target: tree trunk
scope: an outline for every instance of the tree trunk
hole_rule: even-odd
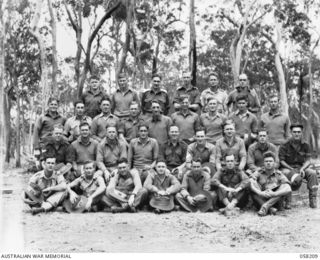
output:
[[[275,43],[275,47],[276,51],[275,56],[275,64],[277,71],[279,83],[281,103],[281,109],[284,114],[288,115],[288,103],[286,87],[286,83],[285,76],[282,63],[281,61],[279,49],[282,38],[282,34],[281,25],[277,20],[276,16],[275,18],[276,24],[276,31],[277,37]]]
[[[121,2],[120,0],[119,1],[107,10],[104,15],[101,19],[96,27],[89,37],[87,44],[86,50],[86,54],[83,71],[82,71],[78,89],[78,98],[81,98],[85,81],[90,67],[91,57],[91,50],[92,44],[95,38],[105,21],[110,18],[113,12],[120,6]]]
[[[52,85],[50,91],[51,94],[57,95],[58,91],[57,86],[57,74],[58,70],[57,53],[57,32],[55,15],[53,9],[52,5],[51,0],[47,0],[50,16],[51,33],[52,39]]]
[[[21,113],[21,103],[20,105],[21,98],[19,93],[17,93],[17,110],[16,127],[16,167],[21,167],[21,131],[20,127],[21,127],[20,121]]]
[[[195,0],[190,0],[190,8],[189,17],[190,37],[190,41],[189,60],[189,68],[191,71],[192,75],[192,79],[191,84],[195,86],[196,84],[196,77],[197,67],[196,62],[197,58],[196,49],[196,40],[195,19],[195,13],[194,8],[195,10],[194,1]]]
[[[126,63],[126,59],[127,55],[130,45],[130,35],[131,25],[133,21],[133,13],[135,5],[135,1],[133,0],[131,4],[131,1],[126,1],[126,5],[127,15],[126,24],[125,41],[122,50],[122,54],[120,60],[118,68],[117,66],[116,77],[116,81],[118,78],[119,74],[125,67]]]
[[[40,84],[40,88],[42,91],[42,109],[43,113],[45,111],[46,103],[48,96],[47,90],[48,90],[47,82],[48,82],[47,62],[45,50],[45,44],[43,39],[39,31],[38,25],[40,18],[43,1],[44,0],[38,0],[36,6],[35,14],[31,23],[31,33],[33,34],[37,41],[39,46],[40,54],[41,77]]]
[[[11,125],[10,118],[11,104],[11,100],[7,93],[5,93],[4,98],[3,108],[4,118],[4,122],[5,148],[5,162],[9,163],[10,161],[11,156],[10,152],[11,144]]]
[[[0,143],[3,144],[7,141],[5,133],[7,128],[6,129],[5,120],[5,111],[4,106],[5,108],[4,91],[4,84],[5,62],[5,52],[4,48],[5,38],[5,29],[3,17],[3,0],[0,0],[0,109]],[[4,151],[2,148],[0,151],[0,170],[4,169],[3,168],[3,165]],[[7,152],[7,148],[5,151]]]
[[[33,149],[32,145],[33,143],[32,127],[34,122],[34,97],[32,96],[30,97],[30,101],[29,118],[29,127],[28,144],[29,149],[28,151],[31,155],[32,153]]]

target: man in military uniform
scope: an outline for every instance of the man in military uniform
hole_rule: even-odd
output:
[[[84,165],[84,174],[79,177],[72,182],[67,186],[67,190],[69,194],[69,199],[71,203],[75,203],[76,200],[79,195],[72,189],[77,188],[82,194],[84,196],[88,199],[85,208],[86,211],[90,211],[92,207],[100,203],[105,206],[103,198],[105,195],[106,186],[104,181],[100,174],[96,172],[96,163],[93,161],[87,161]]]
[[[107,187],[107,197],[108,205],[113,213],[122,212],[127,211],[136,212],[136,208],[140,206],[145,201],[147,197],[147,193],[142,187],[142,186],[138,170],[134,169],[129,169],[127,158],[123,158],[118,161],[118,165],[117,169],[113,172],[113,176],[110,181]]]
[[[267,152],[263,155],[264,159],[264,167],[255,172],[251,177],[250,182],[250,186],[252,193],[252,198],[255,203],[260,207],[258,214],[260,216],[265,216],[269,213],[274,215],[277,211],[277,209],[274,205],[284,199],[286,195],[290,194],[291,192],[290,182],[288,180],[280,171],[276,170],[275,166],[276,158],[275,154],[271,152]]]
[[[152,77],[152,85],[151,89],[144,92],[143,93],[141,99],[141,107],[143,114],[149,117],[151,116],[152,112],[152,101],[156,100],[157,101],[159,102],[161,109],[161,113],[165,115],[167,115],[169,111],[170,107],[170,104],[169,97],[166,91],[160,88],[161,80],[162,79],[160,75],[156,74],[155,73]]]
[[[25,192],[25,196],[31,203],[28,205],[32,205],[31,213],[34,215],[43,212],[47,212],[52,209],[60,205],[67,196],[66,189],[66,183],[63,175],[58,175],[54,168],[56,164],[56,159],[53,155],[47,154],[43,164],[44,166],[44,170],[38,172],[31,177],[29,181],[28,186]]]

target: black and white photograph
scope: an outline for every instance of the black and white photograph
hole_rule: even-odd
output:
[[[231,254],[237,258],[246,252],[256,259],[264,253],[275,254],[280,258],[291,255],[292,259],[317,259],[320,255],[320,205],[319,201],[320,155],[320,0],[0,0],[0,259],[73,259],[81,255],[90,257],[128,253],[151,253],[155,256],[166,253],[205,253],[209,257],[222,257]]]

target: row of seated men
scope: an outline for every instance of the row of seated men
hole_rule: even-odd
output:
[[[280,198],[287,194],[285,208],[290,208],[290,195],[291,189],[298,189],[302,183],[302,179],[306,177],[309,196],[310,207],[315,208],[317,204],[317,194],[318,182],[316,172],[310,168],[310,150],[308,144],[302,141],[302,125],[290,125],[292,137],[278,148],[268,141],[268,133],[266,129],[262,128],[258,130],[257,141],[249,146],[247,154],[244,141],[236,135],[233,121],[226,120],[222,126],[223,137],[218,140],[215,145],[207,141],[205,129],[201,128],[195,130],[195,142],[188,145],[179,138],[180,134],[179,127],[173,124],[169,128],[169,141],[159,146],[157,140],[148,136],[148,124],[142,123],[137,126],[138,137],[131,140],[128,149],[123,141],[117,136],[117,126],[106,126],[106,137],[99,143],[90,137],[90,127],[88,123],[84,122],[80,124],[80,137],[70,145],[63,136],[61,126],[57,125],[54,129],[51,140],[56,140],[44,146],[43,156],[51,155],[54,159],[54,164],[61,161],[61,156],[67,157],[66,164],[72,166],[73,170],[65,173],[56,172],[55,176],[64,176],[68,183],[69,198],[74,202],[76,197],[70,189],[75,186],[86,187],[92,178],[86,176],[87,160],[92,170],[90,174],[101,180],[108,189],[106,195],[111,188],[113,197],[123,198],[123,203],[119,205],[114,205],[102,195],[104,205],[113,211],[134,210],[148,198],[146,191],[161,198],[158,202],[161,206],[159,210],[167,211],[167,206],[163,207],[163,198],[170,197],[172,189],[178,194],[175,199],[183,208],[189,211],[197,210],[196,204],[202,205],[199,209],[206,211],[221,207],[223,211],[245,205],[247,200],[247,189],[250,182],[248,176],[257,181],[260,185],[251,185],[251,190],[256,194],[269,199],[281,194]],[[35,180],[31,179],[27,198],[32,199],[30,195],[34,189],[47,191],[47,187],[42,182],[41,178],[45,179],[46,165],[45,161],[44,170],[34,176]],[[142,197],[132,190],[128,191],[123,185],[130,174],[132,180],[138,179],[145,188]],[[36,213],[47,210],[59,204],[66,197],[66,192],[60,192],[61,200],[45,204],[34,208],[32,212]],[[262,199],[260,205],[259,215],[263,216],[269,212],[276,213],[276,207]],[[117,187],[114,183],[120,178],[117,172],[121,169],[128,173]],[[209,192],[210,194],[197,194],[194,190]],[[133,207],[133,198],[137,195],[138,201]],[[114,158],[115,163],[108,164],[110,158]],[[99,170],[94,175],[96,162]],[[90,192],[85,192],[87,197],[91,199]],[[172,195],[170,205],[174,207]],[[88,200],[88,205],[92,205],[92,200]],[[155,205],[154,200],[150,200],[150,204]],[[66,144],[62,150],[60,144]],[[137,172],[134,178],[131,172]],[[100,194],[101,189],[94,195]],[[95,183],[95,187],[100,186]]]
[[[32,175],[25,193],[25,202],[30,205],[32,214],[49,211],[62,204],[68,212],[79,212],[103,210],[107,212],[135,212],[145,206],[154,209],[155,213],[169,212],[180,208],[188,212],[194,212],[198,211],[205,212],[220,208],[220,212],[225,212],[245,207],[248,201],[248,196],[251,195],[254,203],[259,208],[258,215],[263,216],[277,213],[277,204],[280,208],[285,197],[291,194],[291,187],[295,187],[281,172],[276,169],[276,155],[271,152],[266,152],[263,157],[264,167],[253,174],[249,177],[235,165],[235,155],[226,155],[226,166],[211,178],[209,172],[202,167],[201,159],[196,159],[191,162],[191,169],[184,175],[182,183],[168,170],[164,161],[159,159],[142,184],[138,169],[129,169],[127,158],[120,159],[117,167],[108,183],[106,184],[101,172],[97,171],[95,162],[89,161],[84,164],[84,174],[67,184],[62,174],[58,174],[54,169],[56,159],[48,153],[44,161],[44,170]],[[83,205],[78,205],[80,200]]]

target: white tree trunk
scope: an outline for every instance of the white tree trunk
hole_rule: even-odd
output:
[[[276,36],[275,47],[276,51],[275,56],[275,64],[277,71],[279,83],[280,92],[281,104],[281,108],[282,112],[288,115],[288,102],[286,88],[286,84],[284,72],[282,63],[281,62],[279,48],[280,50],[280,45],[282,38],[282,31],[281,24],[278,22],[276,17],[275,16],[276,30]]]
[[[54,12],[52,5],[52,1],[51,0],[47,0],[50,16],[51,33],[52,37],[52,83],[51,90],[48,92],[55,94],[55,95],[58,93],[57,88],[57,74],[58,70],[57,51],[57,35],[56,20]]]
[[[42,112],[44,113],[48,96],[48,77],[47,62],[45,50],[45,43],[39,31],[39,27],[38,26],[41,14],[43,0],[38,0],[36,4],[35,14],[31,23],[31,32],[34,36],[36,39],[38,43],[40,51],[40,62],[41,68],[42,74],[41,72],[40,88],[42,91]]]

